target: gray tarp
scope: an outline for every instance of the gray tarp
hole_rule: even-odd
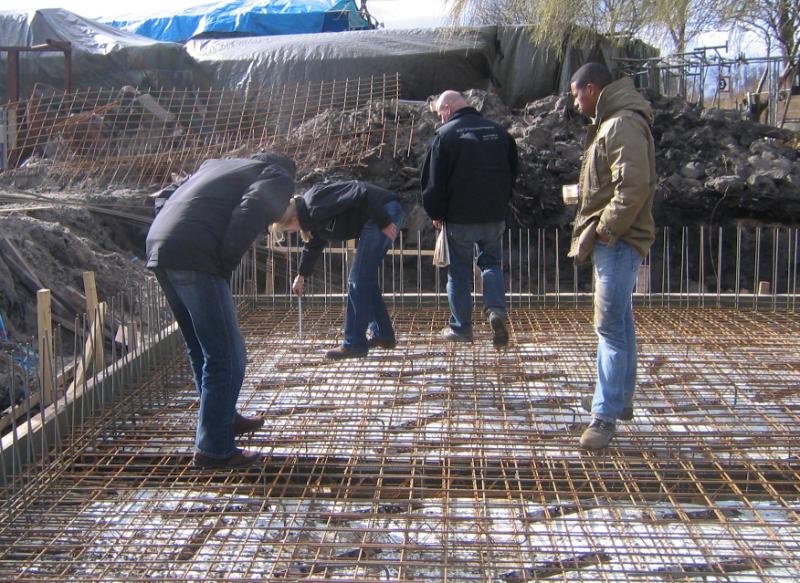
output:
[[[613,67],[613,57],[621,56],[631,49],[614,48],[604,40],[582,47],[570,47],[562,59],[531,42],[528,31],[522,26],[364,31],[344,33],[190,41],[186,48],[202,67],[214,86],[246,89],[271,84],[290,84],[400,73],[403,98],[424,99],[445,89],[464,90],[470,88],[494,89],[507,105],[520,108],[530,101],[569,89],[569,79],[574,70],[588,59],[601,57]]]
[[[205,69],[215,86],[235,87],[243,89],[273,84],[289,84],[400,73],[403,97],[410,99],[423,99],[446,88],[487,88],[495,49],[495,28],[487,27],[478,29],[454,30],[436,30],[426,29],[361,31],[324,34],[189,41],[187,50]]]
[[[48,39],[70,42],[72,46],[73,88],[134,86],[147,87],[198,85],[198,78],[194,76],[195,64],[180,44],[160,42],[113,28],[62,9],[44,9],[20,12],[0,12],[0,46],[31,46],[45,44]],[[48,52],[21,52],[20,57],[20,93],[23,100],[27,97],[36,82],[62,89],[64,85],[64,53]],[[7,53],[0,55],[0,103],[7,101]]]
[[[338,80],[350,78],[400,74],[403,98],[422,100],[445,89],[494,88],[507,105],[519,107],[532,100],[568,89],[569,75],[589,57],[602,55],[607,60],[620,53],[603,40],[588,47],[571,47],[562,59],[531,43],[524,26],[364,31],[189,41],[187,45],[159,42],[109,27],[60,8],[25,12],[0,12],[0,45],[36,45],[49,39],[72,42],[73,88],[118,88],[127,84],[143,88],[179,87],[255,88],[262,86]],[[64,60],[59,53],[23,53],[21,82],[23,99],[35,82],[64,87]],[[0,103],[6,101],[6,55],[0,55]]]

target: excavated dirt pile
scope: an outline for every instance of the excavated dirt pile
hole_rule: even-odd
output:
[[[714,110],[702,111],[678,98],[666,98],[648,95],[654,111],[653,135],[656,143],[659,180],[655,220],[659,226],[726,225],[741,220],[793,225],[800,221],[800,171],[796,164],[798,156],[796,133],[742,120],[739,113]],[[469,98],[485,115],[503,123],[517,140],[521,161],[521,170],[514,202],[515,218],[520,225],[531,227],[565,227],[574,217],[574,207],[564,205],[561,198],[561,186],[577,182],[580,165],[585,119],[575,112],[569,96],[553,96],[529,103],[522,112],[508,110],[493,96],[473,91]]]

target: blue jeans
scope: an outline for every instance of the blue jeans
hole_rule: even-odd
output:
[[[240,331],[229,283],[223,278],[202,272],[156,268],[154,272],[176,319],[185,341],[194,381],[200,395],[200,406],[195,441],[195,451],[214,458],[226,458],[238,452],[234,442],[233,425],[236,404],[244,377],[246,362],[245,343]]]
[[[615,422],[621,414],[624,407],[632,407],[636,379],[637,357],[637,347],[633,316],[632,297],[642,257],[632,246],[617,240],[611,247],[597,241],[592,254],[595,280],[594,305],[594,323],[598,337],[597,360],[597,379],[592,406],[594,416],[606,421]]]
[[[507,319],[504,279],[501,265],[502,255],[502,238],[505,231],[505,221],[476,224],[446,224],[450,261],[448,268],[447,295],[451,311],[450,328],[459,333],[470,333],[472,326],[472,294],[473,252],[477,249],[477,264],[482,273],[484,311],[488,313],[492,311],[497,312],[503,319]]]
[[[383,298],[378,279],[380,265],[392,243],[375,223],[370,220],[363,227],[359,236],[356,253],[349,275],[347,303],[345,317],[343,347],[356,352],[365,354],[368,350],[366,332],[369,327],[373,337],[394,341],[395,333]],[[403,209],[398,201],[390,201],[383,206],[399,230],[402,226],[404,215]]]

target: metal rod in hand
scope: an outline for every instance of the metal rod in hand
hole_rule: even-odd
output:
[[[303,339],[303,320],[302,299],[302,295],[298,295],[298,311],[299,333],[299,340],[302,341]]]

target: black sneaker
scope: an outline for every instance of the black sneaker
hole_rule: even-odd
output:
[[[580,437],[580,444],[581,448],[589,450],[600,450],[606,448],[615,434],[615,423],[605,421],[595,417],[587,428]]]
[[[237,452],[227,458],[215,458],[196,452],[193,457],[193,464],[195,468],[202,469],[216,469],[227,470],[246,467],[259,463],[263,458],[259,452],[243,450],[237,450]]]
[[[361,358],[367,355],[366,351],[362,352],[358,352],[343,346],[327,351],[325,357],[331,360],[338,360],[356,358]]]
[[[628,421],[633,419],[634,415],[634,411],[632,407],[624,407],[620,416],[619,415],[619,420]],[[582,407],[587,413],[592,413],[592,408],[593,396],[582,397],[581,402]]]
[[[507,344],[509,340],[509,335],[506,326],[505,319],[499,314],[495,312],[491,312],[489,316],[489,321],[493,334],[493,344],[498,346]]]
[[[473,342],[473,336],[471,330],[469,333],[457,332],[448,325],[441,330],[440,334],[443,340],[450,342]]]

